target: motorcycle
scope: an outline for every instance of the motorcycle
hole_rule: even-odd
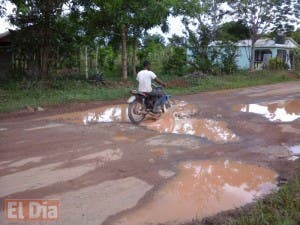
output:
[[[146,93],[133,90],[131,92],[132,96],[128,99],[127,103],[129,104],[128,111],[128,116],[131,122],[135,124],[139,124],[140,123],[144,120],[147,115],[149,115],[156,118],[160,117],[162,113],[165,113],[168,108],[171,108],[171,103],[170,101],[171,95],[166,95],[162,87],[163,86],[158,86],[153,84],[153,90],[154,88],[156,93],[157,92],[162,94],[161,106],[161,113],[152,113],[154,106],[157,97],[151,96]]]

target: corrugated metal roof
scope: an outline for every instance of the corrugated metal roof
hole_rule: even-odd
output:
[[[255,46],[257,48],[294,48],[299,48],[300,46],[291,38],[286,38],[285,43],[283,44],[279,44],[275,43],[275,40],[269,39],[260,39],[256,41]],[[241,40],[236,43],[236,46],[241,46],[239,47],[247,46],[251,46],[252,42],[251,40]]]
[[[3,38],[9,35],[10,33],[10,31],[6,31],[6,32],[0,34],[0,38]]]
[[[285,43],[283,44],[279,44],[275,43],[275,40],[264,38],[266,39],[260,39],[255,43],[255,47],[258,48],[300,48],[300,46],[296,41],[291,38],[286,38]],[[249,39],[245,40],[241,40],[235,43],[231,43],[239,47],[250,47],[252,43],[253,42]],[[223,46],[224,44],[220,41],[215,41],[209,44],[211,45],[208,46]]]

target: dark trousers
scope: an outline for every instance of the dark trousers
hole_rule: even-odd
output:
[[[155,103],[153,109],[153,111],[158,111],[160,106],[162,105],[163,95],[163,93],[159,90],[154,89],[153,91],[152,89],[152,92],[147,93],[151,98],[155,99]]]

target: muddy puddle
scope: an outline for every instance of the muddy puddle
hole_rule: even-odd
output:
[[[205,138],[211,141],[220,143],[233,142],[238,141],[238,136],[229,129],[227,123],[223,121],[218,121],[207,119],[200,119],[182,118],[174,116],[170,113],[163,115],[159,120],[155,121],[145,121],[142,125],[149,129],[157,131],[163,133],[169,133],[191,135],[200,137]]]
[[[297,120],[300,116],[300,99],[297,99],[293,100],[285,100],[273,102],[256,104],[240,105],[234,107],[235,110],[238,111],[250,113],[253,113],[261,115],[268,119],[269,121],[276,122],[291,122]]]
[[[95,123],[100,122],[98,123],[111,122],[129,122],[128,113],[128,105],[126,104],[122,104],[118,105],[114,105],[106,107],[101,107],[88,110],[71,113],[67,113],[53,116],[51,116],[44,119],[50,120],[67,122],[69,123],[82,124],[87,125],[91,123]]]
[[[150,201],[128,213],[119,219],[112,222],[112,224],[117,225],[180,224],[196,218],[200,220],[205,217],[213,215],[220,212],[242,206],[255,200],[269,193],[276,188],[276,173],[266,168],[236,162],[224,161],[215,162],[203,161],[192,161],[179,164],[177,175],[171,179],[155,193]]]
[[[228,125],[226,122],[207,119],[198,119],[192,118],[198,111],[198,107],[183,101],[176,101],[172,109],[162,115],[158,120],[150,117],[146,118],[144,122],[140,125],[148,129],[157,131],[163,133],[170,133],[191,135],[206,138],[211,141],[221,143],[238,141],[238,137],[227,127]],[[118,122],[130,122],[128,115],[128,109],[126,104],[121,105],[116,105],[98,108],[80,112],[70,113],[49,117],[46,119],[55,120],[87,125],[93,123]]]
[[[300,145],[296,145],[294,146],[290,146],[289,149],[292,154],[296,155],[300,155]]]

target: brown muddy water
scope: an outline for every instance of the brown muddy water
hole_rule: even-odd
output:
[[[161,133],[170,133],[192,135],[205,138],[211,141],[221,143],[238,141],[238,136],[229,129],[227,123],[223,121],[217,121],[209,119],[200,119],[192,118],[198,111],[197,106],[183,101],[177,101],[172,109],[162,115],[159,119],[148,118],[140,125],[148,129],[157,131]],[[130,122],[128,116],[128,105],[124,104],[120,105],[115,105],[107,107],[103,107],[81,112],[69,113],[46,118],[48,119],[64,121],[74,123],[87,125],[93,123],[120,122]]]
[[[238,162],[222,161],[213,162],[209,161],[191,161],[181,163],[178,167],[177,175],[158,190],[150,201],[128,213],[119,219],[113,222],[114,225],[135,225],[158,224],[178,224],[188,222],[193,218],[201,219],[207,216],[213,215],[219,212],[236,208],[252,202],[256,199],[261,197],[269,193],[276,188],[276,178],[277,176],[275,172],[266,168],[260,167],[254,165],[244,164]]]
[[[236,106],[233,108],[237,111],[245,112],[249,113],[253,113],[261,115],[266,118],[270,121],[275,122],[291,122],[297,120],[300,116],[300,99],[295,99],[293,100],[285,100],[266,103],[254,104],[250,104],[246,105],[244,104]]]
[[[157,131],[163,133],[169,133],[190,135],[202,137],[214,142],[222,143],[238,141],[239,137],[235,134],[227,127],[229,125],[223,121],[217,121],[209,119],[198,119],[184,118],[180,118],[173,116],[171,112],[168,112],[156,121],[145,121],[142,125],[149,129]]]
[[[67,122],[71,123],[89,125],[87,124],[101,122],[99,123],[110,122],[129,122],[128,113],[128,105],[124,104],[120,104],[122,105],[116,105],[105,107],[101,107],[88,110],[70,113],[61,114],[45,118],[45,119],[59,121]]]

